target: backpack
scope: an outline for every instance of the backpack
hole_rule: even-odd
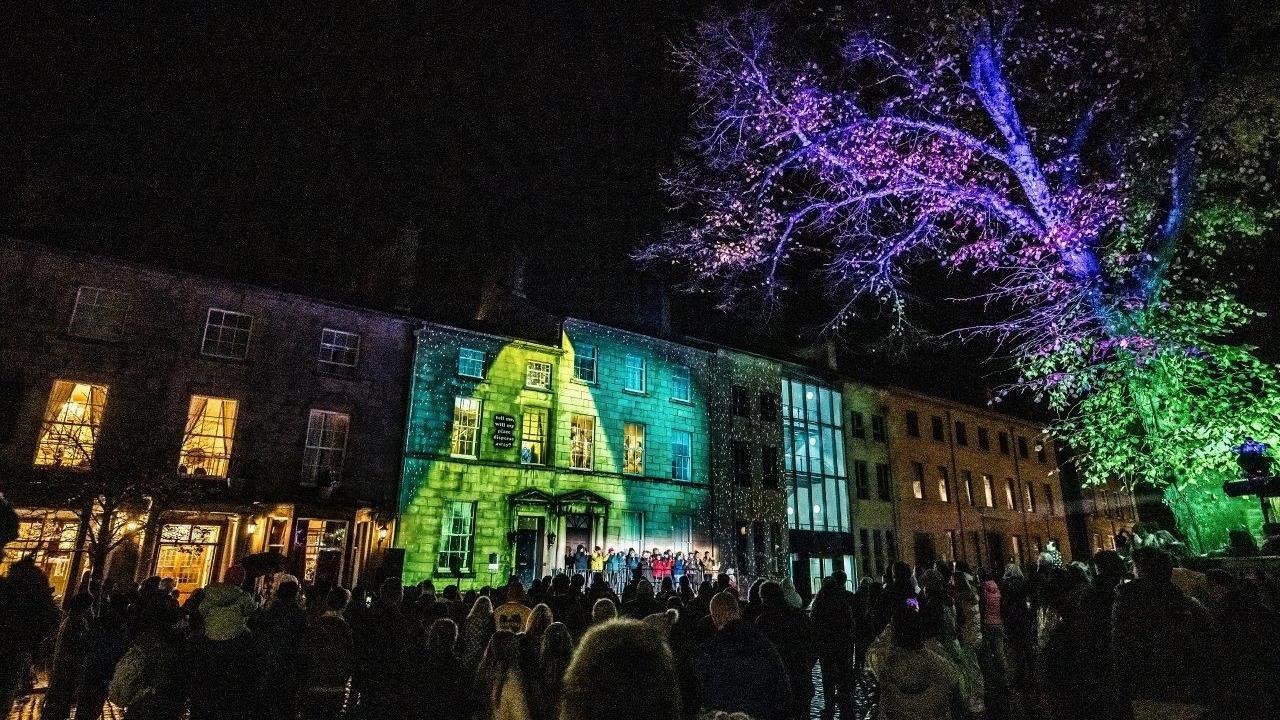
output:
[[[145,651],[137,645],[132,645],[117,664],[108,687],[108,697],[111,702],[122,707],[128,707],[152,691],[147,682]]]

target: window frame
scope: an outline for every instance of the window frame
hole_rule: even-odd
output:
[[[568,462],[570,470],[589,471],[594,470],[595,450],[595,443],[598,421],[595,416],[571,412],[569,429],[570,441]],[[583,427],[579,421],[590,421],[590,437],[582,438],[581,434]],[[581,465],[574,462],[575,456],[585,458],[586,465]]]
[[[458,377],[480,380],[484,380],[487,360],[487,354],[484,350],[466,346],[460,346],[458,350],[456,366],[455,371]],[[478,364],[479,368],[478,373],[474,374],[464,370],[464,363],[469,367],[473,364]],[[478,354],[478,359],[474,356],[468,356],[468,353]]]
[[[623,455],[622,472],[626,475],[644,476],[646,472],[646,460],[647,426],[643,423],[631,421],[625,421],[623,427]],[[638,449],[627,445],[630,435],[629,430],[638,429],[639,433],[639,440]],[[633,462],[638,454],[638,463]]]
[[[598,346],[585,343],[574,347],[573,366],[572,376],[575,381],[593,385],[597,384],[599,376],[598,372],[599,350]],[[583,373],[587,367],[584,363],[589,358],[590,379],[586,378]]]
[[[866,431],[864,415],[861,411],[852,408],[849,412],[850,417],[849,430],[850,437],[855,438],[865,439],[866,435]]]
[[[68,321],[67,334],[74,337],[105,342],[117,342],[122,340],[124,336],[132,299],[131,295],[125,291],[97,286],[81,285],[77,289],[71,315]],[[77,331],[77,321],[83,319],[86,314],[82,309],[87,311],[91,321],[95,321],[92,327],[103,327],[102,316],[112,313],[118,313],[119,317],[114,320],[115,333],[85,332],[83,328]],[[106,297],[113,297],[120,302],[116,307],[99,301]],[[86,302],[86,291],[93,292],[93,302]]]
[[[478,459],[481,441],[481,428],[483,424],[483,399],[464,395],[455,395],[454,399],[450,430],[450,457],[462,459]],[[458,415],[460,411],[470,412],[460,406],[466,403],[474,403],[475,424],[471,427],[459,423],[466,417]],[[464,442],[469,442],[472,450],[470,454],[461,451],[463,447],[460,432],[467,429],[471,430],[471,439]]]
[[[866,460],[854,459],[853,464],[855,487],[855,495],[858,500],[870,500],[870,476],[869,465]]]
[[[952,496],[950,481],[949,469],[945,466],[939,465],[937,468],[939,472],[938,489],[938,496],[940,501],[946,503],[951,502],[951,494]]]
[[[550,413],[547,408],[531,406],[521,408],[521,428],[519,461],[521,465],[538,466],[547,466],[548,433]],[[534,417],[540,417],[540,431],[536,437],[530,433],[530,419]],[[526,459],[526,448],[530,445],[536,445],[539,449],[538,459]]]
[[[59,378],[55,378],[50,387],[38,432],[32,465],[39,468],[57,468],[87,470],[93,466],[110,388],[107,384]],[[87,388],[86,403],[75,403],[84,407],[78,416],[70,416],[67,406],[81,385]],[[60,385],[69,386],[66,400],[54,408]],[[77,459],[75,464],[65,464],[60,461],[69,455]],[[95,404],[95,394],[100,395],[100,402]],[[88,442],[83,439],[86,431],[89,437]],[[78,441],[70,436],[79,436]]]
[[[471,500],[463,500],[451,499],[446,501],[446,506],[441,513],[441,529],[436,556],[436,573],[452,572],[452,566],[447,558],[461,553],[463,562],[459,562],[458,566],[460,571],[469,575],[474,573],[476,518],[478,502]],[[451,549],[448,540],[452,538],[465,538],[463,551]],[[465,520],[466,530],[460,533],[453,532],[450,523],[457,520]],[[469,512],[460,514],[452,511],[463,505],[467,506]]]
[[[875,413],[871,413],[871,434],[873,442],[888,443],[887,426],[887,419],[883,414]]]
[[[986,452],[990,451],[990,440],[989,429],[984,426],[978,426],[977,431],[977,440],[979,450]]]
[[[748,419],[751,417],[751,406],[752,406],[750,390],[746,386],[736,384],[731,386],[731,413],[736,417]]]
[[[931,436],[934,441],[941,442],[946,442],[946,437],[945,422],[941,416],[931,416]]]
[[[958,420],[954,422],[954,434],[957,446],[968,447],[968,441],[967,424],[963,421]]]
[[[673,429],[671,435],[671,479],[680,482],[692,482],[692,434],[689,430]],[[683,446],[685,454],[677,454],[677,449]],[[679,437],[687,441],[683,443],[678,442]]]
[[[214,459],[217,464],[224,466],[220,473],[209,473],[207,467],[203,475],[195,472],[195,468],[189,469],[184,473],[179,470],[180,474],[192,477],[226,478],[230,476],[230,467],[235,445],[235,431],[240,419],[240,401],[235,398],[198,394],[190,394],[187,415],[184,427],[178,462],[179,469],[186,465],[185,461],[190,454],[197,450],[204,452],[202,448],[189,446],[192,442],[192,438],[220,438],[225,446],[223,455]],[[213,435],[202,432],[193,432],[195,418],[191,414],[198,398],[204,399],[206,412],[209,400],[218,400],[223,413],[222,420],[225,425],[227,404],[230,403],[232,410],[229,430],[224,427],[221,435]],[[206,420],[201,420],[199,429],[203,429]],[[199,418],[207,417],[202,413]]]
[[[248,313],[212,306],[207,308],[205,328],[202,335],[201,350],[201,356],[219,359],[242,361],[248,359],[256,317]],[[236,333],[244,332],[243,352],[239,354],[224,354],[210,350],[210,344],[223,344],[222,331],[229,328],[232,334],[232,340],[226,341],[234,348],[236,344]],[[219,329],[217,338],[210,338],[210,330],[214,327],[213,316],[215,312],[221,313],[223,321],[230,316],[248,319],[248,329],[243,329],[227,325],[220,322],[215,326]]]
[[[892,469],[888,463],[876,463],[876,472],[877,496],[880,501],[891,502],[893,498]]]
[[[647,358],[642,355],[627,352],[624,356],[623,391],[627,393],[642,395],[647,394]],[[639,387],[633,387],[631,383],[637,376],[639,380]],[[633,365],[633,361],[638,363],[638,367]]]
[[[904,424],[908,436],[917,438],[921,437],[919,422],[919,413],[915,410],[907,410],[904,416]]]
[[[682,403],[692,403],[692,376],[691,369],[688,365],[682,364],[676,364],[672,366],[671,387],[671,400]],[[683,390],[683,395],[677,393],[678,388]]]
[[[322,330],[317,358],[317,367],[323,374],[336,377],[349,377],[353,374],[359,363],[362,337],[358,333],[334,328],[324,327]],[[339,345],[331,341],[326,341],[327,334],[336,337],[354,338],[354,346]],[[349,351],[352,355],[350,363],[334,359],[339,352],[345,353]],[[326,359],[326,350],[330,351]]]
[[[526,361],[525,382],[525,387],[530,389],[549,392],[552,388],[553,376],[554,371],[552,362],[542,360],[530,359]],[[539,376],[544,377],[545,381],[541,384],[537,383],[534,379]]]
[[[309,408],[307,428],[304,438],[304,451],[301,486],[314,487],[321,486],[319,475],[322,468],[332,472],[336,470],[337,480],[330,478],[331,482],[326,484],[336,484],[341,482],[347,453],[347,445],[350,435],[351,417],[349,413],[315,408]],[[341,434],[341,445],[329,445],[313,444],[313,430],[318,433],[322,441],[325,433],[333,430],[327,426],[331,418],[342,418],[345,424]],[[326,456],[337,456],[336,468],[319,461]],[[314,430],[314,424],[319,417],[321,426],[318,430]],[[315,462],[312,462],[313,450]]]
[[[925,463],[917,461],[912,461],[912,485],[913,497],[918,500],[924,500],[924,486],[926,478]]]

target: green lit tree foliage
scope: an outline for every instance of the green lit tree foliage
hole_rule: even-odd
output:
[[[1249,436],[1275,443],[1280,402],[1276,371],[1238,339],[1254,314],[1238,302],[1229,275],[1270,238],[1275,223],[1280,72],[1271,46],[1280,12],[1259,0],[1082,3],[1063,0],[935,3],[921,0],[880,7],[804,3],[788,13],[715,16],[676,55],[697,96],[687,159],[667,180],[681,220],[639,255],[650,264],[681,266],[695,289],[720,293],[727,306],[774,306],[820,279],[835,333],[855,317],[890,315],[895,332],[909,333],[913,273],[930,266],[973,275],[984,289],[978,295],[987,323],[959,329],[958,337],[990,337],[1012,361],[1015,379],[1002,393],[1028,392],[1056,412],[1056,435],[1075,449],[1086,484],[1112,479],[1160,488],[1192,545],[1206,550],[1246,520],[1247,501],[1227,501],[1219,487],[1234,471],[1231,448]]]

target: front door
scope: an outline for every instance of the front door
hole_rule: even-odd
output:
[[[542,564],[542,541],[545,518],[532,516],[519,516],[517,522],[515,549],[515,566],[516,572],[522,583],[528,586],[540,575]]]
[[[578,546],[583,546],[589,555],[592,550],[592,518],[589,514],[581,513],[571,513],[566,515],[565,551],[567,556],[576,553]],[[569,567],[571,573],[573,568]]]

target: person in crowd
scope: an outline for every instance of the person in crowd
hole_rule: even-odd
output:
[[[606,576],[610,587],[615,593],[620,591],[624,581],[623,574],[623,566],[624,558],[621,552],[610,548],[607,554],[605,568]]]
[[[720,573],[720,567],[711,552],[708,550],[703,552],[701,565],[704,578],[715,577]]]
[[[52,589],[45,575],[28,556],[13,564],[0,580],[0,709],[8,713],[19,686],[27,672],[33,655],[42,643],[57,630],[61,615],[52,598]],[[17,535],[17,519],[12,510],[0,495],[0,542],[0,549]]]
[[[173,623],[173,617],[164,606],[152,603],[142,607],[136,619],[136,633],[132,643],[114,667],[108,690],[108,696],[115,705],[125,708],[124,720],[178,720],[182,715],[187,702],[188,684],[192,679],[180,631]],[[96,715],[85,714],[90,719]]]
[[[812,622],[803,612],[787,604],[782,586],[773,581],[764,582],[760,589],[760,601],[763,606],[755,621],[756,626],[770,641],[779,652],[789,679],[791,692],[790,715],[793,720],[808,720],[810,713],[810,703],[815,691],[812,679],[812,671],[817,659],[817,653]]]
[[[357,691],[359,712],[369,718],[392,719],[400,717],[406,707],[404,674],[410,647],[421,640],[415,632],[417,623],[406,615],[403,605],[404,593],[399,578],[389,576],[381,584],[368,611],[354,627],[356,658],[353,686]]]
[[[674,583],[679,583],[686,573],[686,566],[684,552],[677,552],[674,556],[672,563],[671,577]]]
[[[565,674],[561,691],[560,720],[617,720],[621,718],[643,718],[647,720],[681,720],[681,694],[673,691],[678,681],[671,650],[656,629],[634,620],[615,620],[591,628],[583,637]]]
[[[908,597],[899,602],[888,625],[868,651],[868,666],[880,689],[877,716],[880,720],[962,720],[967,717],[960,690],[961,682],[960,671],[955,665],[924,647],[925,623],[918,608],[920,602],[914,597]]]
[[[207,587],[198,610],[203,620],[203,636],[196,639],[193,650],[193,664],[191,688],[191,720],[243,720],[250,717],[257,706],[258,684],[261,673],[260,647],[248,625],[248,620],[257,607],[253,596],[240,587],[244,581],[245,571],[239,566],[233,566],[226,572],[223,582]]]
[[[834,574],[824,579],[812,602],[810,612],[817,639],[817,650],[823,688],[824,707],[822,713],[823,720],[832,720],[838,707],[841,717],[853,717],[853,657],[856,641],[856,628],[854,615],[848,591],[844,588],[843,574]]]
[[[589,570],[592,574],[599,573],[604,573],[606,558],[600,546],[595,546],[589,561]]]
[[[687,571],[686,574],[680,578],[676,594],[680,599],[683,605],[689,605],[693,600],[695,596],[690,575]]]
[[[646,580],[642,580],[636,585],[634,597],[628,602],[624,602],[621,610],[623,615],[638,620],[642,620],[649,615],[664,610],[654,596],[652,585]]]
[[[494,621],[495,629],[502,630],[515,634],[523,631],[532,610],[524,602],[524,588],[517,579],[513,579],[506,585],[506,601],[494,609]]]
[[[344,615],[351,598],[350,592],[341,587],[335,587],[324,596],[324,611],[309,623],[304,633],[302,645],[305,658],[305,688],[302,701],[303,717],[307,720],[337,720],[341,714],[349,681],[352,675],[354,660],[354,641],[351,628]]]
[[[1021,569],[1016,563],[1011,562],[1005,565],[1000,585],[1002,622],[1006,641],[1004,646],[1007,675],[1011,686],[1025,697],[1034,695],[1034,653],[1036,624],[1035,619],[1036,614],[1031,605],[1031,587]]]
[[[476,672],[473,684],[470,704],[474,720],[527,720],[532,716],[525,681],[520,669],[519,644],[515,635],[509,631],[500,629],[494,632],[485,651],[484,656]]]
[[[128,631],[128,605],[131,597],[130,592],[132,588],[109,579],[103,583],[102,593],[91,627],[82,681],[76,701],[76,716],[82,718],[97,718],[103,713],[115,667],[130,645],[131,638]]]
[[[630,583],[637,579],[637,574],[640,570],[640,558],[637,554],[635,548],[628,548],[626,555],[623,562],[626,575],[624,584]]]
[[[455,651],[458,638],[458,627],[451,618],[440,618],[433,621],[427,632],[426,644],[411,685],[415,706],[420,709],[429,710],[433,717],[443,720],[463,720],[467,717],[468,705],[468,675]]]
[[[1280,677],[1280,614],[1262,601],[1259,585],[1253,578],[1234,576],[1222,570],[1210,571],[1210,599],[1208,608],[1218,633],[1218,645],[1224,650],[1219,654],[1220,664],[1216,671],[1218,694],[1215,704],[1216,717],[1263,718],[1280,717],[1280,685],[1275,680]]]
[[[690,587],[696,587],[701,580],[702,574],[702,569],[699,555],[696,550],[689,552],[685,559],[685,575],[688,579]]]
[[[1137,572],[1136,579],[1117,588],[1112,617],[1112,668],[1121,702],[1131,707],[1136,717],[1195,717],[1207,708],[1214,689],[1211,669],[1217,666],[1211,619],[1201,604],[1187,595],[1172,582],[1173,560],[1167,551],[1151,547],[1142,547],[1134,550],[1133,557]]]
[[[641,554],[638,566],[638,570],[641,578],[652,583],[654,578],[652,564],[653,558],[649,550],[644,550]]]
[[[460,660],[467,672],[473,672],[479,663],[495,629],[493,608],[490,598],[486,596],[478,596],[474,601],[464,623],[461,640]]]
[[[611,599],[606,598],[597,599],[592,608],[592,616],[591,623],[593,626],[616,618],[618,614],[617,607]]]
[[[57,634],[52,666],[50,670],[49,681],[41,714],[41,720],[66,720],[69,716],[82,679],[91,633],[93,618],[94,597],[88,593],[81,593],[72,597],[67,604],[65,615]]]
[[[790,714],[791,695],[787,672],[779,653],[764,635],[742,619],[739,600],[731,593],[721,592],[711,599],[711,620],[717,631],[696,662],[703,708],[707,710],[745,713],[755,720],[786,720]]]
[[[537,665],[543,637],[547,628],[555,621],[551,610],[546,604],[541,604],[532,609],[527,618],[524,627],[517,635],[517,640],[519,647],[521,670],[525,678],[535,678]]]
[[[870,577],[862,577],[854,596],[853,606],[857,640],[855,648],[855,661],[854,665],[855,681],[861,679],[865,671],[865,660],[867,650],[876,637],[874,616],[882,586]]]
[[[305,658],[303,640],[307,625],[306,613],[300,602],[300,584],[294,580],[287,580],[277,585],[273,602],[268,606],[257,611],[249,618],[249,625],[259,646],[259,653],[262,660],[262,676],[260,682],[258,717],[266,720],[281,717],[294,717],[297,713],[297,703],[301,690]]]
[[[575,574],[581,574],[585,575],[590,569],[590,556],[584,545],[578,545],[574,555],[574,562],[573,566]]]
[[[556,622],[551,624],[543,634],[534,677],[537,678],[530,684],[536,689],[533,707],[534,717],[540,720],[554,720],[558,714],[564,677],[573,656],[573,640],[568,628],[564,623]]]

